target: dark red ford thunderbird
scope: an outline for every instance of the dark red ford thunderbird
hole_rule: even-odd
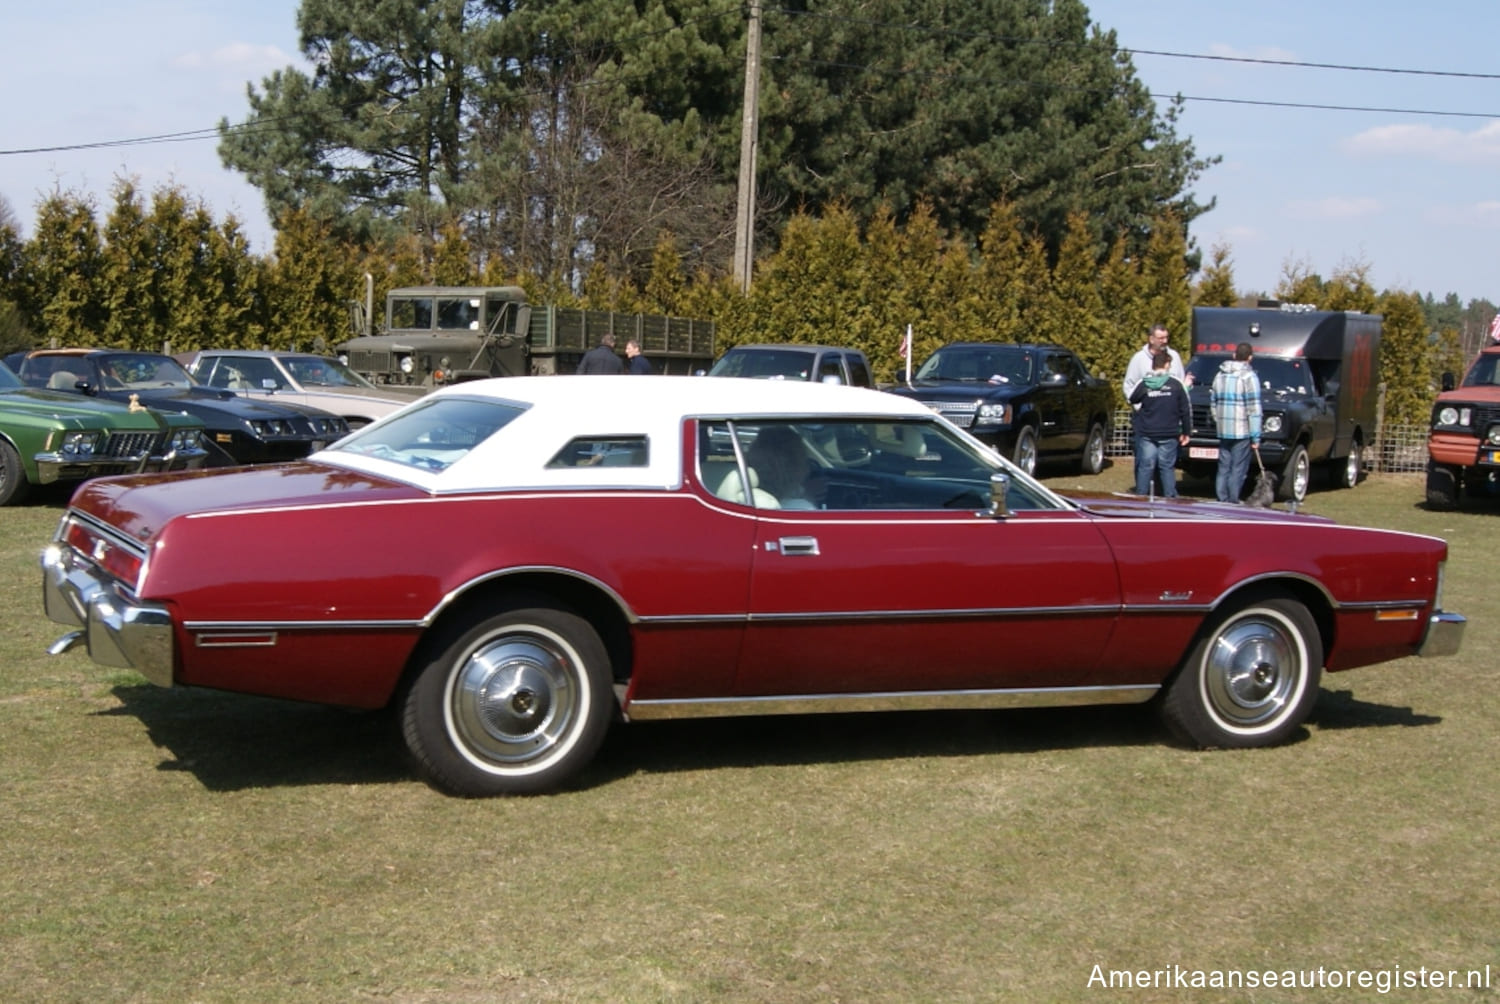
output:
[[[540,377],[465,383],[434,393],[301,462],[251,468],[99,479],[77,492],[43,558],[46,613],[72,630],[52,651],[84,645],[96,663],[134,669],[158,685],[195,686],[363,708],[395,705],[418,770],[439,789],[471,796],[556,789],[590,762],[612,720],[907,708],[964,708],[1157,702],[1171,733],[1197,746],[1240,747],[1277,743],[1298,729],[1316,698],[1322,672],[1458,650],[1465,619],[1440,605],[1446,543],[1422,535],[1346,526],[1308,515],[1210,503],[1111,496],[1060,497],[918,403],[877,391],[801,383],[652,377]]]

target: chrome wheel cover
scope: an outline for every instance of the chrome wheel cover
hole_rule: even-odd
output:
[[[1361,467],[1360,451],[1362,447],[1356,442],[1352,448],[1347,459],[1344,474],[1344,483],[1346,487],[1352,488],[1357,486]]]
[[[535,626],[511,628],[480,641],[455,667],[448,682],[445,721],[460,754],[484,770],[512,773],[536,769],[563,753],[576,742],[589,700],[578,654],[560,638]]]
[[[1253,733],[1273,728],[1286,710],[1294,706],[1306,686],[1308,656],[1300,635],[1293,624],[1272,611],[1256,609],[1223,625],[1205,654],[1201,680],[1205,707],[1227,730]]]

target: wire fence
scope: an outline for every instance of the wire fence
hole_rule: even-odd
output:
[[[1366,471],[1385,473],[1425,473],[1428,458],[1427,449],[1428,427],[1424,425],[1382,423],[1377,425],[1374,441],[1364,447],[1363,466]],[[1132,413],[1130,409],[1122,409],[1114,413],[1112,434],[1107,453],[1113,457],[1133,457]]]

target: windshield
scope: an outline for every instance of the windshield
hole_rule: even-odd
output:
[[[503,402],[461,397],[449,397],[429,401],[413,407],[384,422],[353,433],[339,442],[332,451],[367,456],[429,471],[444,471],[525,411],[525,407]]]
[[[281,360],[298,383],[305,387],[343,387],[376,390],[374,386],[336,359],[314,356],[287,356]]]
[[[188,388],[196,385],[196,381],[174,360],[166,356],[148,353],[118,353],[99,359],[99,367],[105,390],[164,388]]]
[[[1303,395],[1318,392],[1307,360],[1299,358],[1291,359],[1276,357],[1253,357],[1250,363],[1264,393],[1287,393]],[[1196,386],[1210,387],[1224,362],[1229,361],[1227,357],[1220,355],[1199,355],[1193,357],[1186,367],[1187,374],[1191,376]]]
[[[6,366],[0,362],[0,389],[7,390],[18,389],[23,387],[22,381]]]
[[[811,380],[815,357],[815,352],[793,349],[755,349],[751,350],[732,350],[719,360],[708,373],[712,376],[774,379]]]
[[[1470,387],[1500,385],[1500,359],[1500,355],[1486,354],[1478,358],[1465,376],[1462,386]]]
[[[915,375],[915,380],[949,381],[1005,384],[1029,384],[1033,382],[1034,363],[1032,352],[1017,346],[950,346],[940,349],[925,361]]]

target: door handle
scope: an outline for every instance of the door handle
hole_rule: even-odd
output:
[[[809,536],[797,536],[795,537],[781,537],[778,542],[782,554],[788,556],[819,556],[819,546],[817,538]]]

